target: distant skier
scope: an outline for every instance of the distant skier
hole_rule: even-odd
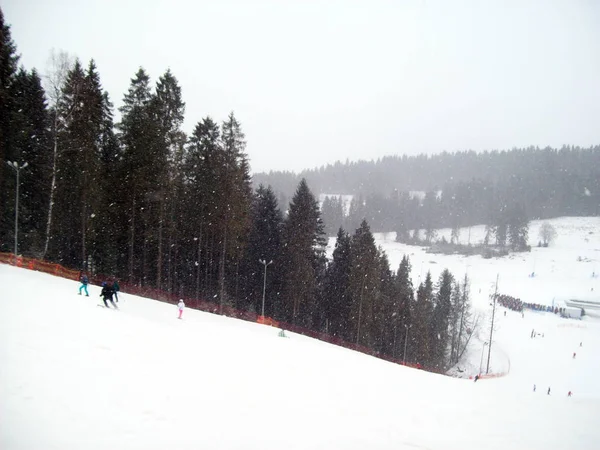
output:
[[[475,382],[477,382],[479,378],[479,377],[478,373],[476,376],[475,374],[474,381]]]
[[[83,289],[85,292],[86,296],[89,296],[87,286],[89,282],[87,275],[85,273],[83,274],[82,274],[80,278],[81,284],[80,288],[79,286],[79,291],[78,295],[81,295],[81,290]]]
[[[104,304],[108,309],[109,307],[107,300],[109,300],[115,309],[117,307],[113,301],[113,291],[112,286],[109,286],[106,282],[102,282],[102,290],[100,295],[103,299]]]
[[[534,338],[535,334],[535,330],[533,329],[532,328],[531,337],[532,338]]]
[[[582,347],[582,342],[580,342],[580,347]]]
[[[551,391],[551,389],[549,386],[547,393],[547,395],[550,395]]]
[[[572,392],[570,390],[568,393],[568,397],[571,397],[572,396]]]
[[[506,311],[504,311],[504,315],[506,318]]]
[[[119,301],[118,298],[118,293],[120,289],[119,285],[116,279],[115,279],[113,283],[113,290],[116,303],[117,302]]]
[[[533,392],[536,392],[536,386],[534,383],[533,388]]]
[[[574,358],[572,359],[576,359],[576,352],[574,352],[572,357]]]
[[[178,318],[178,319],[182,319],[182,314],[185,307],[185,305],[183,301],[183,299],[180,299],[178,304],[177,305],[179,313]]]

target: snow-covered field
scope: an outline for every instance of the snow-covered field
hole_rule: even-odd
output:
[[[549,248],[537,248],[539,228],[543,221],[531,221],[528,241],[532,247],[531,252],[517,253],[501,258],[484,259],[480,256],[447,255],[426,253],[425,248],[407,245],[395,242],[396,232],[375,234],[376,244],[381,246],[386,252],[393,270],[397,270],[404,254],[409,255],[412,266],[412,277],[415,288],[430,270],[435,283],[441,273],[446,267],[461,280],[466,272],[471,280],[471,292],[473,304],[480,307],[487,305],[490,296],[494,291],[496,277],[499,276],[498,292],[520,298],[525,302],[552,305],[553,300],[557,303],[574,298],[600,301],[600,217],[567,217],[549,220],[559,234],[556,240]],[[485,226],[470,227],[470,243],[481,243],[485,234]],[[460,242],[466,244],[469,237],[469,229],[461,229]],[[451,229],[438,230],[438,238],[446,237],[450,241]],[[332,237],[329,241],[329,254],[330,256],[336,239]],[[536,275],[530,278],[532,271]]]
[[[600,371],[600,319],[590,316],[581,321],[561,319],[552,314],[527,312],[524,316],[499,308],[491,365],[511,370],[505,377],[474,382],[409,369],[294,334],[280,338],[277,329],[186,309],[182,320],[178,320],[175,306],[123,294],[119,312],[98,307],[99,287],[90,287],[90,298],[76,295],[78,283],[0,264],[0,282],[3,287],[0,308],[0,449],[8,449],[358,449],[595,449],[599,446],[600,386],[595,377]],[[571,218],[553,221],[560,234],[555,246],[500,260],[422,254],[422,250],[393,243],[391,235],[377,236],[396,268],[404,250],[412,256],[415,281],[430,268],[435,277],[446,266],[458,274],[467,270],[473,281],[477,307],[485,310],[491,283],[500,272],[500,292],[547,304],[561,291],[575,297],[587,294],[597,281],[590,276],[600,256],[600,220]],[[474,341],[466,367],[479,366],[481,351],[480,341]],[[533,328],[545,337],[529,338]],[[536,278],[529,278],[535,260]]]

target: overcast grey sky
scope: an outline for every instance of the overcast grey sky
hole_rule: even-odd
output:
[[[65,50],[85,61],[95,58],[103,85],[118,108],[137,67],[144,66],[155,80],[169,67],[180,82],[187,106],[185,128],[188,132],[206,114],[221,122],[232,109],[243,124],[252,171],[299,170],[342,160],[371,159],[387,155],[464,150],[507,149],[517,146],[574,144],[584,146],[600,143],[600,0],[485,1],[423,0],[318,1],[306,0],[267,1],[85,0],[5,0],[2,7],[25,66],[44,71],[51,48]]]

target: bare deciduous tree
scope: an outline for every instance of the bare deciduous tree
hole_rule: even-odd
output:
[[[557,233],[554,227],[548,222],[544,222],[540,227],[539,236],[541,238],[543,246],[546,247],[556,239]]]
[[[56,187],[56,175],[58,151],[58,131],[61,118],[59,117],[58,106],[67,75],[72,66],[72,60],[68,53],[62,50],[58,51],[52,49],[48,59],[46,75],[44,77],[45,90],[49,100],[49,105],[53,111],[53,156],[51,186],[49,201],[48,214],[46,228],[46,233],[44,249],[42,257],[45,258],[51,237],[52,216]]]

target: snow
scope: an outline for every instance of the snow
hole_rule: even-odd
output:
[[[278,329],[187,309],[179,321],[175,306],[120,293],[119,311],[98,308],[100,287],[90,285],[90,297],[77,296],[77,282],[0,264],[0,281],[3,287],[0,320],[0,449],[213,449],[461,449],[597,449],[600,433],[596,424],[600,411],[600,385],[595,378],[600,369],[600,318],[589,316],[580,321],[559,318],[553,314],[526,311],[524,316],[498,307],[491,361],[493,372],[509,370],[508,376],[475,382],[413,370],[288,332],[289,339],[278,337]],[[378,235],[396,268],[403,249],[413,253],[413,275],[430,268],[439,273],[445,266],[455,271],[467,267],[471,277],[487,291],[478,296],[478,308],[486,309],[489,284],[500,273],[500,292],[551,302],[552,289],[559,287],[575,296],[587,291],[593,282],[589,275],[598,258],[599,236],[588,232],[600,229],[598,219],[566,218],[551,222],[562,226],[556,246],[511,258],[492,259],[424,254],[417,248],[393,243],[390,235]],[[465,368],[479,367],[484,329],[470,350]],[[538,276],[529,278],[534,257]],[[532,340],[531,329],[545,334]]]
[[[323,203],[327,197],[340,200],[341,199],[343,205],[344,215],[349,215],[351,203],[354,196],[347,194],[319,194],[318,198],[319,208],[322,209]]]
[[[374,233],[376,244],[385,249],[392,270],[397,270],[403,256],[408,254],[412,267],[412,278],[415,288],[430,270],[435,283],[446,267],[458,278],[462,279],[466,272],[471,280],[471,293],[473,304],[480,307],[488,304],[490,296],[494,291],[496,278],[499,274],[498,292],[520,298],[525,302],[547,305],[564,305],[564,300],[576,298],[582,300],[600,301],[600,217],[564,217],[547,221],[557,230],[557,240],[547,248],[537,248],[539,228],[544,221],[531,221],[528,241],[532,248],[531,252],[516,253],[502,258],[485,259],[480,256],[449,255],[426,253],[425,248],[395,242],[396,232]],[[470,227],[471,244],[481,244],[485,235],[485,226]],[[468,243],[469,229],[463,228],[460,233],[460,243]],[[438,230],[438,239],[444,237],[450,241],[451,229]],[[332,254],[336,238],[329,238],[328,255]],[[529,277],[533,271],[535,276]]]

